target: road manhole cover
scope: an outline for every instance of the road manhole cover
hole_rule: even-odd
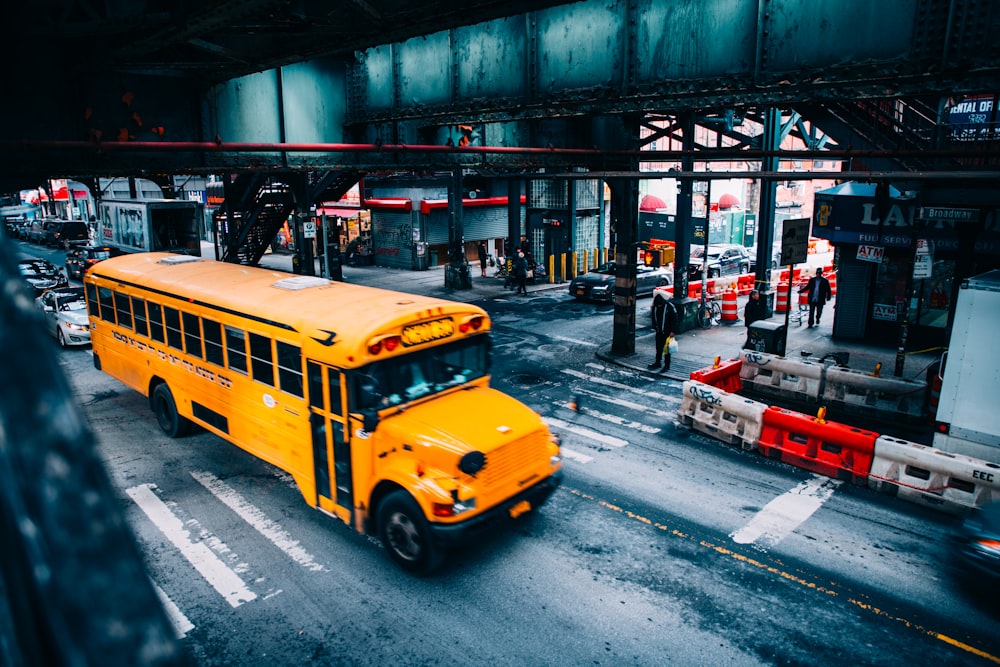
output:
[[[544,382],[545,378],[538,375],[527,373],[519,373],[510,376],[510,381],[517,384],[531,386],[540,384]]]

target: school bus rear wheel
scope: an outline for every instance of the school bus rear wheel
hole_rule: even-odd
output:
[[[385,497],[379,507],[378,513],[379,535],[383,545],[391,557],[403,570],[416,575],[426,575],[435,570],[443,560],[443,552],[432,540],[428,524],[415,500],[406,491],[398,490]]]
[[[151,404],[159,426],[168,437],[175,438],[183,437],[189,433],[191,428],[191,422],[182,416],[178,414],[175,401],[169,388],[165,383],[161,383],[154,389],[151,399]]]

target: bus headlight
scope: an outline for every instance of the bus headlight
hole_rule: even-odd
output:
[[[476,505],[476,498],[469,498],[464,500],[456,501],[453,506],[454,515],[457,515],[475,509]]]

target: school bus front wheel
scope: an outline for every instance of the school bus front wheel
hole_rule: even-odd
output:
[[[443,562],[443,550],[433,542],[430,529],[421,509],[409,493],[398,489],[385,497],[379,506],[378,513],[379,536],[384,547],[392,558],[403,570],[418,575],[425,575],[434,571]]]

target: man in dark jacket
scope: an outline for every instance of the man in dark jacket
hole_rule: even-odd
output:
[[[810,278],[807,284],[799,293],[806,293],[808,296],[809,312],[808,321],[808,327],[818,326],[821,318],[824,304],[832,297],[832,290],[829,280],[822,275],[822,268],[817,268],[814,277]]]
[[[521,295],[527,295],[526,284],[528,265],[523,251],[519,249],[513,261],[513,275],[515,280],[516,294]]]
[[[654,362],[647,367],[651,369],[657,369],[663,360],[662,372],[669,370],[671,363],[671,355],[669,350],[665,349],[668,338],[674,336],[677,328],[678,322],[676,307],[660,292],[656,292],[651,306],[651,313],[652,323],[655,333],[656,356]]]

